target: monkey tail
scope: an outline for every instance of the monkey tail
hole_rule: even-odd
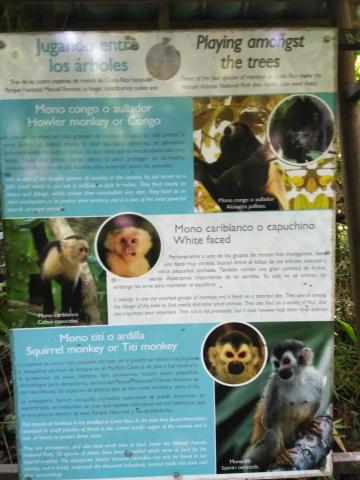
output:
[[[256,465],[258,471],[263,471],[268,468],[280,450],[281,448],[281,436],[278,426],[265,430],[262,436],[253,444],[247,449],[243,457],[244,465],[247,465],[253,472]]]

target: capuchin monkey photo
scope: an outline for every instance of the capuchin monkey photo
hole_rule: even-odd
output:
[[[270,122],[269,135],[270,139],[270,143],[274,151],[281,159],[297,164],[305,164],[315,160],[322,156],[328,149],[332,143],[334,132],[334,122],[329,109],[321,100],[314,97],[305,95],[303,96],[295,96],[281,103],[274,113]]]
[[[50,242],[45,246],[40,255],[39,259],[41,276],[43,293],[43,307],[44,313],[54,314],[55,308],[51,288],[51,281],[56,280],[61,286],[61,313],[79,313],[81,306],[82,295],[80,273],[81,275],[82,265],[87,261],[89,248],[87,241],[82,236],[72,235],[62,240],[58,240]]]
[[[254,425],[249,447],[244,456],[244,460],[251,465],[256,465],[261,470],[265,470],[272,465],[292,465],[291,451],[298,439],[307,435],[322,435],[320,424],[316,416],[320,407],[325,381],[321,373],[312,365],[313,359],[313,351],[301,341],[291,339],[280,342],[273,350],[271,357],[272,372],[263,393],[262,398],[258,404],[254,418]]]
[[[240,385],[253,379],[259,372],[264,362],[263,356],[258,346],[255,346],[249,335],[243,331],[232,329],[223,333],[216,339],[214,344],[210,346],[205,345],[204,353],[205,355],[205,363],[208,367],[209,373],[218,381],[228,385]]]
[[[8,284],[9,315],[15,325],[19,317],[19,310],[26,311],[27,325],[32,327],[65,325],[70,326],[90,324],[103,324],[107,323],[106,274],[93,253],[92,247],[97,231],[104,221],[103,217],[51,217],[30,219],[25,229],[20,222],[6,221],[4,229],[7,236],[5,248],[13,250],[7,261],[8,272],[15,272]],[[14,251],[14,242],[21,235],[22,249]]]
[[[213,199],[223,211],[244,210],[287,210],[289,206],[282,174],[278,168],[273,162],[275,158],[269,146],[260,142],[247,124],[237,120],[223,129],[220,141],[220,155],[214,163],[207,163],[198,149],[195,153],[194,163],[195,167],[195,177],[207,190]]]
[[[111,272],[122,277],[135,277],[143,275],[149,271],[150,266],[146,256],[152,246],[152,242],[150,234],[144,229],[131,226],[116,229],[109,232],[106,237],[104,245],[107,251],[106,256],[106,265]]]
[[[113,274],[125,278],[135,278],[144,275],[152,269],[156,263],[160,255],[161,245],[159,234],[151,223],[145,218],[135,214],[130,214],[124,213],[111,218],[104,223],[100,228],[95,242],[97,250],[98,257],[104,268]]]

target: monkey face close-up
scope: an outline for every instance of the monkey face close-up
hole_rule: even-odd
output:
[[[215,378],[222,382],[229,384],[238,384],[246,382],[253,378],[259,372],[260,357],[258,348],[254,346],[249,338],[243,333],[236,331],[231,331],[221,336],[217,341],[215,346],[211,346],[208,350],[208,359],[211,366],[211,372]]]
[[[142,275],[149,271],[150,266],[146,256],[152,247],[152,242],[150,234],[144,229],[132,226],[128,226],[114,229],[108,232],[104,244],[107,251],[106,256],[106,262],[107,266],[112,273],[125,277],[134,277]]]
[[[300,164],[307,163],[322,156],[326,150],[330,147],[333,137],[334,131],[334,124],[332,119],[330,110],[320,99],[309,96],[296,96],[283,102],[281,107],[287,106],[286,111],[284,115],[280,109],[276,112],[270,125],[270,141],[275,151],[288,161]]]
[[[311,146],[315,146],[317,141],[317,132],[313,130],[308,126],[294,130],[290,129],[286,131],[284,136],[283,151],[287,158],[291,158],[295,159],[300,163],[304,163],[307,158],[307,154],[311,151]]]
[[[61,246],[62,250],[65,254],[65,257],[71,262],[75,264],[83,263],[87,261],[89,248],[87,241],[83,239],[75,238],[69,238],[61,241]]]
[[[105,244],[105,246],[108,250],[113,252],[120,256],[123,261],[128,262],[136,261],[138,257],[143,257],[150,249],[152,245],[150,236],[148,232],[142,229],[134,227],[123,227],[110,232],[107,237]]]
[[[274,349],[271,360],[272,360],[273,371],[283,380],[288,380],[294,377],[298,373],[302,371],[304,366],[312,364],[313,356],[311,349],[306,347],[302,342],[294,340],[284,342]]]

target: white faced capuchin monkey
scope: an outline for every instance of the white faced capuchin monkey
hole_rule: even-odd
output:
[[[149,263],[145,256],[152,247],[152,242],[150,234],[145,230],[132,226],[113,229],[107,235],[103,246],[107,249],[106,258],[106,262],[107,266],[112,273],[124,277],[136,277],[145,274],[150,268]]]
[[[262,399],[258,404],[254,420],[254,426],[249,448],[243,457],[248,460],[250,465],[257,465],[260,470],[267,469],[271,464],[276,463],[280,465],[293,463],[289,452],[294,446],[297,439],[309,434],[320,434],[321,430],[318,422],[315,417],[320,406],[324,382],[321,373],[312,366],[313,351],[302,342],[295,340],[285,340],[273,349],[271,360],[273,371],[265,388]]]
[[[89,247],[86,240],[82,236],[72,235],[62,240],[58,240],[48,243],[43,250],[40,256],[40,266],[43,289],[44,313],[54,313],[55,308],[51,290],[51,280],[55,279],[60,283],[62,303],[61,309],[63,313],[79,313],[82,298],[80,274],[82,264],[87,261]]]
[[[248,336],[241,332],[233,330],[222,335],[216,342],[215,346],[210,347],[207,352],[209,361],[211,368],[210,370],[214,377],[220,381],[229,384],[240,384],[249,381],[258,373],[260,365],[260,357],[258,348],[254,346]]]

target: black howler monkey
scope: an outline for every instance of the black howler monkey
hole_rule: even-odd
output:
[[[323,103],[313,97],[305,96],[303,97],[295,97],[289,100],[285,113],[280,115],[275,114],[270,129],[270,134],[271,142],[275,150],[282,150],[282,157],[287,160],[302,164],[319,158],[329,147],[333,137],[334,129],[330,113]]]
[[[258,141],[252,131],[245,123],[237,121],[225,128],[220,141],[221,154],[216,162],[210,164],[195,155],[195,178],[202,183],[223,211],[246,209],[258,210],[269,210],[288,209],[288,204],[281,174],[275,165],[271,162],[273,156],[268,146]]]
[[[48,243],[42,251],[39,259],[43,289],[43,299],[44,313],[54,313],[55,308],[51,288],[51,280],[55,279],[60,283],[62,303],[61,309],[63,313],[80,313],[82,296],[80,275],[81,273],[81,265],[87,260],[89,247],[86,241],[83,237],[76,235],[72,235],[62,240],[58,240]]]

